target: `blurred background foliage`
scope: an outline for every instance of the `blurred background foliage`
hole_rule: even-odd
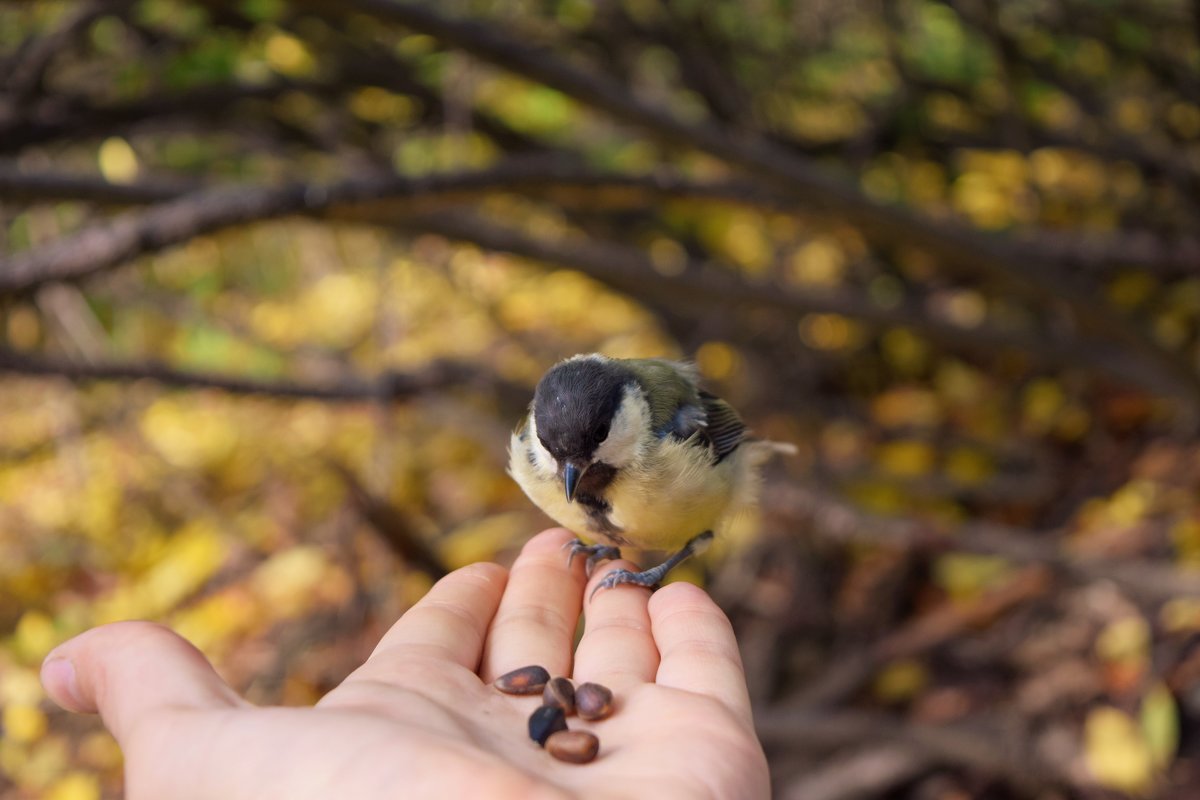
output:
[[[1194,798],[1200,781],[1200,254],[1200,5],[1182,0],[454,0],[436,4],[397,0],[4,0],[0,23],[0,795],[75,800],[120,796],[120,751],[96,722],[54,711],[37,684],[39,660],[58,642],[93,625],[134,616],[160,619],[193,640],[254,702],[310,703],[338,681],[440,572],[479,559],[506,560],[544,522],[504,473],[506,441],[543,369],[573,352],[689,357],[762,435],[798,443],[800,457],[772,466],[761,511],[738,521],[713,558],[682,576],[706,583],[736,624],[780,798]]]

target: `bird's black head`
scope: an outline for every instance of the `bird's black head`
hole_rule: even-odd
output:
[[[607,437],[614,416],[621,402],[624,387],[635,381],[634,374],[618,362],[586,357],[559,363],[545,374],[536,388],[533,409],[539,439],[548,452],[561,464],[569,461],[584,464],[590,461],[597,448]]]

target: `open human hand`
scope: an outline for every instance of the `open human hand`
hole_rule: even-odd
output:
[[[572,644],[586,592],[582,567],[567,568],[563,547],[573,536],[561,528],[531,538],[510,570],[488,563],[473,564],[443,578],[387,632],[369,659],[312,708],[256,707],[239,698],[192,645],[163,627],[147,622],[113,623],[87,632],[53,650],[43,665],[42,680],[53,699],[69,711],[98,712],[123,748],[128,798],[313,799],[340,798],[763,798],[769,793],[766,760],[755,736],[738,648],[729,622],[704,591],[685,583],[672,584],[653,594],[632,586],[603,591],[587,602],[585,632],[573,655]],[[615,692],[617,709],[612,718],[591,724],[571,717],[571,728],[593,730],[601,740],[600,756],[587,766],[558,762],[526,737],[526,720],[541,698],[504,696],[488,684],[501,673],[530,664],[543,664],[551,673],[604,684]],[[615,562],[596,571],[592,582],[629,563]]]

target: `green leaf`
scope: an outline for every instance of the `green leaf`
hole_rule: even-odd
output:
[[[1143,700],[1140,711],[1140,722],[1143,734],[1155,764],[1161,769],[1166,767],[1171,761],[1177,749],[1179,737],[1179,722],[1177,706],[1169,689],[1161,682],[1156,684],[1148,691]]]

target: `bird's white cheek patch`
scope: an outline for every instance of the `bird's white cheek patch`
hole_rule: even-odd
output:
[[[530,450],[533,454],[535,466],[542,475],[547,476],[557,475],[557,462],[541,443],[537,435],[536,420],[531,417],[529,426],[528,439]]]
[[[637,458],[640,445],[640,436],[648,429],[650,412],[647,404],[639,389],[628,388],[612,421],[608,435],[595,452],[594,460],[619,468],[626,466]]]

